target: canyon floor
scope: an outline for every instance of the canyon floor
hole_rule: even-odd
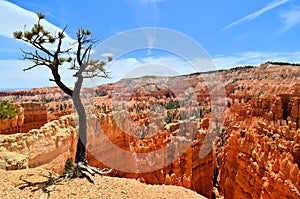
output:
[[[180,198],[185,199],[183,198],[203,199],[204,197],[191,190],[178,186],[156,185],[147,185],[132,179],[118,178],[116,177],[100,176],[91,177],[95,184],[90,183],[86,178],[69,179],[63,180],[60,182],[53,184],[51,182],[50,176],[48,171],[42,168],[35,168],[33,169],[29,169],[13,171],[0,170],[0,198],[6,199],[19,198],[36,198],[40,199],[53,198],[70,198],[111,199],[109,198],[118,199],[128,198],[133,199],[143,198],[147,199]],[[57,174],[53,174],[51,178],[58,178]]]

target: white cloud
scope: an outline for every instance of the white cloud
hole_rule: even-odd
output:
[[[231,55],[224,55],[212,56],[212,60],[197,58],[188,61],[176,56],[153,56],[142,58],[122,58],[115,60],[111,64],[107,66],[107,70],[111,72],[111,79],[94,79],[86,82],[85,86],[95,86],[100,84],[116,82],[121,79],[148,76],[174,76],[212,70],[223,69],[227,69],[239,66],[250,65],[259,66],[259,65],[268,61],[278,61],[283,62],[300,63],[300,51],[296,52],[257,52],[249,51],[247,52],[235,53]],[[191,63],[197,65],[195,68]]]
[[[292,10],[288,10],[284,12],[280,13],[280,16],[284,24],[281,30],[280,31],[281,33],[286,31],[292,28],[300,23],[300,8],[298,5],[296,8],[295,6]]]
[[[33,88],[47,86],[54,86],[55,84],[54,82],[50,82],[49,79],[52,78],[52,74],[48,68],[41,66],[25,72],[22,70],[32,65],[32,62],[21,60],[0,60],[0,71],[1,69],[0,78],[0,88]],[[61,70],[61,76],[63,81],[66,85],[71,87],[74,86],[74,79],[71,72],[64,66]]]
[[[188,74],[198,72],[191,64],[184,60],[176,56],[171,56],[157,57],[153,57],[139,58],[122,58],[115,60],[107,66],[107,70],[111,72],[111,79],[95,79],[85,82],[85,86],[93,86],[105,83],[115,82],[121,79],[128,78],[132,78],[144,76],[174,76],[182,74]]]
[[[100,56],[105,57],[113,57],[113,54],[111,53],[104,53]],[[94,54],[96,52],[94,49]]]
[[[49,81],[52,76],[48,68],[41,66],[42,67],[37,67],[29,71],[23,72],[23,69],[28,67],[32,65],[32,62],[21,60],[0,60],[0,87],[5,88],[28,88],[55,85],[54,83]],[[37,22],[37,18],[36,13],[30,11],[22,8],[14,4],[4,0],[0,0],[0,21],[1,27],[0,36],[3,36],[9,39],[13,39],[13,32],[19,30],[30,30],[33,24]],[[74,80],[70,71],[67,71],[66,67],[62,67],[62,78],[68,86],[74,86]],[[52,24],[46,20],[42,20],[41,23],[45,28],[52,33],[57,33],[58,31],[62,31],[62,29]],[[71,43],[76,41],[67,35],[66,36],[63,42],[62,48],[69,48]],[[45,47],[51,50],[56,50],[55,45],[45,45]],[[0,51],[7,51],[4,49],[0,49]],[[19,53],[21,52],[16,49]]]
[[[5,37],[12,38],[13,38],[13,32],[19,30],[30,30],[33,24],[37,22],[37,18],[36,13],[30,11],[22,8],[14,4],[4,0],[0,0],[0,20],[1,28],[0,35]],[[52,33],[59,32],[57,31],[62,31],[62,29],[52,24],[45,20],[41,21],[41,23],[45,28],[46,29]],[[67,48],[70,44],[75,42],[75,40],[66,35],[66,38],[64,39],[63,48]],[[53,46],[49,44],[48,48],[53,48]]]
[[[83,85],[87,86],[94,86],[102,84],[115,82],[121,79],[132,77],[151,76],[151,75],[160,76],[171,76],[194,73],[195,72],[200,72],[188,62],[176,56],[166,56],[162,57],[132,58],[124,58],[113,61],[112,64],[107,66],[107,70],[111,72],[111,79],[102,79],[104,78],[90,80]],[[21,71],[32,63],[19,60],[0,60],[0,67],[1,71],[0,76],[0,84],[2,88],[18,88],[23,87],[27,88],[34,87],[41,87],[43,86],[56,85],[48,80],[51,76],[50,71],[44,67],[38,67],[32,70],[25,72]],[[296,63],[300,63],[300,51],[295,52],[243,52],[230,55],[220,55],[212,57],[212,61],[216,65],[216,69],[227,69],[238,66],[251,65],[257,66],[267,61],[275,61]],[[74,80],[70,74],[70,71],[64,67],[61,72],[63,81],[65,81],[68,86],[74,86]],[[195,63],[201,63],[201,66],[206,63],[210,65],[212,64],[206,60],[199,60],[198,58],[192,62]],[[210,68],[205,66],[205,70]],[[215,70],[214,67],[209,70]]]
[[[40,87],[40,85],[45,85],[45,80],[48,80],[49,77],[47,77],[47,71],[43,70],[41,69],[43,68],[36,69],[38,70],[33,73],[27,72],[23,72],[23,68],[30,66],[31,62],[28,62],[20,60],[0,60],[0,66],[1,70],[0,77],[0,82],[1,88],[25,88]]]
[[[266,6],[265,7],[246,16],[228,25],[222,29],[223,31],[232,27],[238,25],[247,21],[251,21],[260,16],[266,12],[290,1],[291,0],[276,0],[270,3]]]
[[[220,69],[227,69],[238,66],[251,65],[257,66],[267,61],[276,61],[283,62],[300,63],[300,51],[295,51],[297,52],[248,52],[236,53],[228,56],[218,55],[220,56],[215,56],[213,57],[213,61],[219,70]]]
[[[215,70],[216,68],[216,67],[213,62],[211,58],[207,57],[197,57],[189,61],[189,62],[194,65],[197,70],[197,72],[202,72]]]

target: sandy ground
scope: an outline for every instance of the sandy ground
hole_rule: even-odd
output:
[[[33,168],[35,169],[30,169],[14,171],[10,171],[0,170],[0,198],[6,199],[21,198],[19,199],[28,198],[40,199],[55,198],[77,198],[100,199],[168,199],[166,198],[175,199],[179,198],[182,199],[203,199],[204,197],[191,190],[176,186],[156,185],[147,185],[132,179],[127,179],[103,176],[90,177],[94,182],[94,184],[90,183],[86,178],[69,180],[63,180],[54,184],[52,182],[48,171],[40,168]],[[51,176],[56,179],[57,175],[54,174]]]

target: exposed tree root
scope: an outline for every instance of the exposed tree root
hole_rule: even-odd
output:
[[[94,176],[97,174],[102,175],[106,175],[112,172],[112,169],[106,169],[100,170],[97,168],[87,165],[83,163],[78,163],[74,164],[71,159],[68,159],[65,165],[65,169],[64,173],[60,176],[56,177],[50,172],[49,171],[49,175],[41,175],[46,178],[48,179],[40,182],[32,182],[22,178],[22,175],[19,179],[25,183],[21,185],[20,184],[19,189],[22,190],[26,188],[30,188],[32,192],[34,192],[40,190],[47,194],[48,198],[50,197],[50,192],[54,190],[52,190],[48,188],[52,186],[61,184],[64,180],[78,178],[86,178],[89,182],[93,184],[94,182],[90,175]]]
[[[95,176],[95,174],[104,175],[106,175],[112,172],[112,169],[106,169],[100,170],[97,168],[93,167],[81,162],[73,164],[72,160],[70,159],[68,159],[65,165],[65,170],[62,176],[62,177],[67,178],[73,178],[82,177],[87,178],[88,181],[92,183],[93,183],[93,180],[86,174],[89,174],[93,176]]]
[[[78,163],[77,166],[81,169],[89,173],[93,176],[95,176],[95,172],[96,173],[100,175],[106,175],[112,172],[112,169],[108,169],[98,170],[100,169],[87,165],[82,164],[84,163]]]

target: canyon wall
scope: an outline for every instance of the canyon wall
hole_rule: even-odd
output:
[[[26,133],[30,130],[33,129],[37,129],[48,122],[47,117],[47,111],[46,107],[43,103],[29,102],[20,102],[22,103],[17,103],[16,102],[15,107],[19,109],[20,111],[16,117],[12,119],[8,119],[0,120],[0,134],[9,134],[22,133]]]
[[[12,119],[6,119],[0,120],[0,135],[3,134],[13,134],[17,132],[21,132],[21,129],[24,123],[24,108],[17,104],[14,104],[15,108],[19,109],[21,111]]]
[[[300,135],[293,130],[293,125],[278,127],[273,127],[265,120],[259,120],[257,128],[249,127],[246,123],[242,122],[229,125],[225,133],[227,141],[224,147],[220,148],[218,155],[220,175],[219,186],[221,193],[224,193],[225,198],[277,198],[279,194],[283,198],[300,198],[300,180],[299,159],[300,147]]]
[[[45,105],[41,103],[25,102],[27,103],[22,103],[20,104],[21,106],[24,110],[24,121],[22,126],[21,127],[21,131],[19,132],[26,133],[32,129],[39,129],[40,127],[48,122],[47,117],[47,110]]]
[[[215,141],[218,143],[216,153],[218,158],[214,158],[213,152],[203,159],[199,158],[199,150],[201,142],[194,141],[180,157],[171,164],[162,169],[142,174],[126,173],[118,172],[119,176],[135,178],[148,183],[168,184],[181,185],[193,189],[206,196],[210,196],[214,183],[215,165],[218,165],[217,183],[215,185],[219,190],[220,194],[227,198],[275,198],[279,195],[288,198],[299,198],[299,185],[300,181],[299,170],[299,121],[300,113],[298,85],[300,70],[296,67],[267,66],[263,66],[259,68],[245,68],[222,72],[226,86],[226,104],[228,109],[225,113],[225,122],[220,133],[219,138]],[[174,132],[170,131],[164,131],[157,133],[165,136],[148,139],[125,138],[124,133],[117,129],[115,135],[122,135],[120,138],[113,136],[108,140],[118,140],[134,152],[139,153],[147,153],[152,150],[156,150],[168,140]],[[196,75],[192,75],[187,78],[193,86],[198,99],[201,105],[209,106],[209,102],[205,101],[208,91]],[[140,89],[130,96],[135,101],[142,101],[135,107],[139,112],[145,110],[144,106],[152,106],[143,102],[144,98],[151,102],[151,96],[145,95],[145,90],[152,90],[149,86],[145,89]],[[196,132],[202,132],[202,127],[211,125],[209,118],[201,120],[200,128]],[[132,119],[139,125],[143,124],[137,114],[133,114]],[[132,158],[131,162],[144,162],[139,158]],[[103,124],[114,124],[111,120]],[[101,154],[112,152],[108,150]],[[107,134],[114,130],[107,130]],[[168,158],[168,153],[163,155]],[[175,120],[174,126],[178,125]],[[204,130],[203,138],[206,135]],[[121,161],[122,158],[115,158]],[[117,156],[112,155],[112,159]],[[122,137],[126,140],[121,141]],[[159,97],[163,98],[164,94]],[[124,144],[129,141],[129,144]]]
[[[48,121],[52,121],[58,119],[62,116],[71,114],[75,112],[75,108],[73,108],[73,104],[71,100],[63,100],[59,102],[50,102],[45,104],[47,108],[47,119]]]
[[[125,80],[114,84],[104,85],[85,91],[85,102],[89,108],[88,134],[88,160],[90,165],[105,168],[115,164],[120,168],[114,168],[112,175],[137,179],[150,184],[169,184],[187,187],[204,195],[210,197],[213,190],[218,190],[221,196],[228,198],[299,198],[300,182],[300,93],[299,88],[300,72],[299,67],[287,66],[278,66],[266,64],[256,68],[249,67],[199,74],[186,75],[179,78],[180,84],[170,89],[158,83],[160,78],[143,78],[141,86],[131,90]],[[12,169],[37,166],[52,161],[49,159],[59,157],[59,153],[66,154],[57,170],[61,171],[66,158],[74,155],[76,139],[75,124],[72,119],[71,124],[56,128],[46,125],[33,133],[2,136],[0,149],[3,168]],[[47,115],[48,120],[54,120],[73,111],[71,106],[70,99],[55,88],[52,93],[51,89],[37,89],[25,92],[21,96],[17,91],[12,95],[5,93],[0,93],[0,99],[32,99],[46,102]],[[213,109],[211,95],[218,98],[223,96],[216,90],[212,90],[215,86],[213,80],[221,76],[224,82],[226,110],[220,112],[224,118],[224,125],[212,115]],[[56,144],[57,135],[64,132],[61,140],[66,142],[67,148],[62,144]],[[203,148],[210,151],[201,158],[199,153]],[[206,142],[211,132],[215,132],[217,136]],[[134,80],[128,80],[131,85],[140,85]],[[149,136],[143,129],[153,129]],[[151,170],[143,174],[141,167]],[[51,138],[44,135],[47,131],[51,132]],[[11,136],[17,136],[11,141],[6,140]],[[18,164],[11,162],[16,162],[12,157],[18,157]],[[163,165],[152,172],[151,168]],[[159,128],[151,125],[162,124]],[[36,137],[42,138],[40,143]],[[16,150],[20,157],[14,154]],[[186,149],[178,154],[182,148]],[[161,152],[161,156],[154,153]],[[179,92],[183,90],[186,95]],[[190,135],[183,134],[188,131]],[[127,114],[123,115],[124,109]],[[34,141],[29,137],[34,137]]]
[[[65,162],[70,156],[74,161],[76,150],[76,145],[78,137],[73,116],[70,115],[61,117],[59,120],[55,120],[46,124],[39,129],[35,129],[31,130],[27,133],[20,133],[9,135],[0,135],[0,167],[3,169],[11,170],[41,166],[50,163],[51,170],[61,173],[63,171]]]
[[[206,196],[210,196],[213,186],[212,182],[214,170],[216,165],[215,158],[212,152],[208,153],[204,158],[199,159],[199,152],[207,132],[201,130],[197,131],[197,127],[192,131],[189,126],[189,123],[171,123],[153,137],[140,139],[140,138],[123,131],[116,122],[112,114],[101,114],[96,118],[89,120],[88,151],[88,161],[90,165],[102,168],[106,168],[116,164],[120,168],[114,171],[115,176],[139,179],[137,180],[151,184],[164,184],[182,186],[192,189]],[[184,137],[178,136],[184,132],[193,132],[196,134],[190,136],[191,140],[186,139],[183,143],[180,138],[184,139]],[[161,149],[168,145],[170,146],[165,150],[163,149],[162,153],[156,154],[152,152]],[[177,157],[177,153],[180,153],[180,149],[184,149],[181,154]],[[126,123],[125,117],[122,122]],[[144,173],[147,169],[149,169],[149,172]],[[146,156],[138,154],[148,154]],[[151,169],[157,167],[158,169]]]
[[[300,198],[300,155],[299,102],[300,95],[298,90],[299,86],[297,82],[299,70],[295,67],[276,67],[272,66],[266,73],[258,73],[263,70],[259,68],[247,78],[253,78],[253,74],[259,78],[263,74],[267,75],[255,84],[247,79],[240,79],[233,84],[229,84],[226,88],[227,96],[227,108],[224,130],[218,143],[218,165],[219,175],[218,184],[219,192],[226,198],[279,198]],[[283,75],[285,78],[278,78]]]

